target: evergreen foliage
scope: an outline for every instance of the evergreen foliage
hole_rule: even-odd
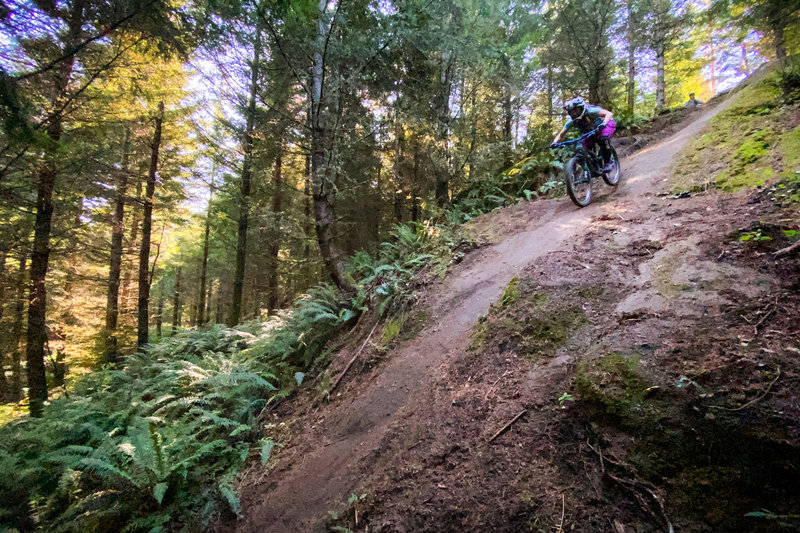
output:
[[[332,335],[358,313],[330,287],[322,286],[300,301],[293,309],[264,324],[254,322],[233,330],[216,325],[205,330],[185,331],[126,358],[124,369],[99,369],[78,380],[69,395],[52,401],[41,418],[26,418],[0,427],[0,493],[6,503],[0,517],[1,526],[25,530],[40,526],[52,531],[157,531],[169,529],[192,530],[205,525],[221,512],[239,512],[239,505],[233,486],[236,475],[251,454],[263,452],[262,461],[268,459],[270,441],[260,441],[256,415],[274,396],[296,386],[295,374],[310,367]]]

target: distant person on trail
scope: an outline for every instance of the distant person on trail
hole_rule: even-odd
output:
[[[705,103],[695,98],[695,93],[693,92],[689,94],[689,98],[683,105],[683,107],[692,109],[696,109],[699,105]]]
[[[590,151],[598,141],[599,142],[604,165],[603,172],[610,172],[614,169],[611,161],[610,139],[616,129],[616,125],[611,112],[598,106],[591,106],[579,96],[565,103],[564,108],[571,117],[553,140],[553,144],[558,143],[563,135],[574,125],[583,135],[601,127],[598,133],[582,141],[583,148]]]

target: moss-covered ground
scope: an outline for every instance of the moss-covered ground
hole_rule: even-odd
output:
[[[702,135],[684,149],[675,164],[674,193],[693,192],[714,188],[731,191],[768,185],[778,180],[796,182],[800,172],[800,130],[798,93],[791,87],[786,87],[786,80],[797,66],[786,66],[788,74],[776,69],[767,72],[742,88],[739,93],[731,96],[734,100],[727,108],[712,119]]]

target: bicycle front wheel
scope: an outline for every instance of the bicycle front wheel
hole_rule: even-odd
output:
[[[585,164],[584,158],[578,155],[571,158],[568,162],[565,168],[565,178],[567,191],[573,203],[579,207],[584,207],[590,204],[592,191],[591,188],[591,175]]]
[[[621,168],[617,154],[613,147],[610,148],[611,154],[610,162],[612,166],[612,170],[609,172],[603,174],[603,179],[607,185],[612,186],[616,186],[619,181],[621,173]]]

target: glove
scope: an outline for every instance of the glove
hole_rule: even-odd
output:
[[[557,148],[558,147],[558,143],[553,142],[552,144],[551,142],[550,148],[553,149]]]

